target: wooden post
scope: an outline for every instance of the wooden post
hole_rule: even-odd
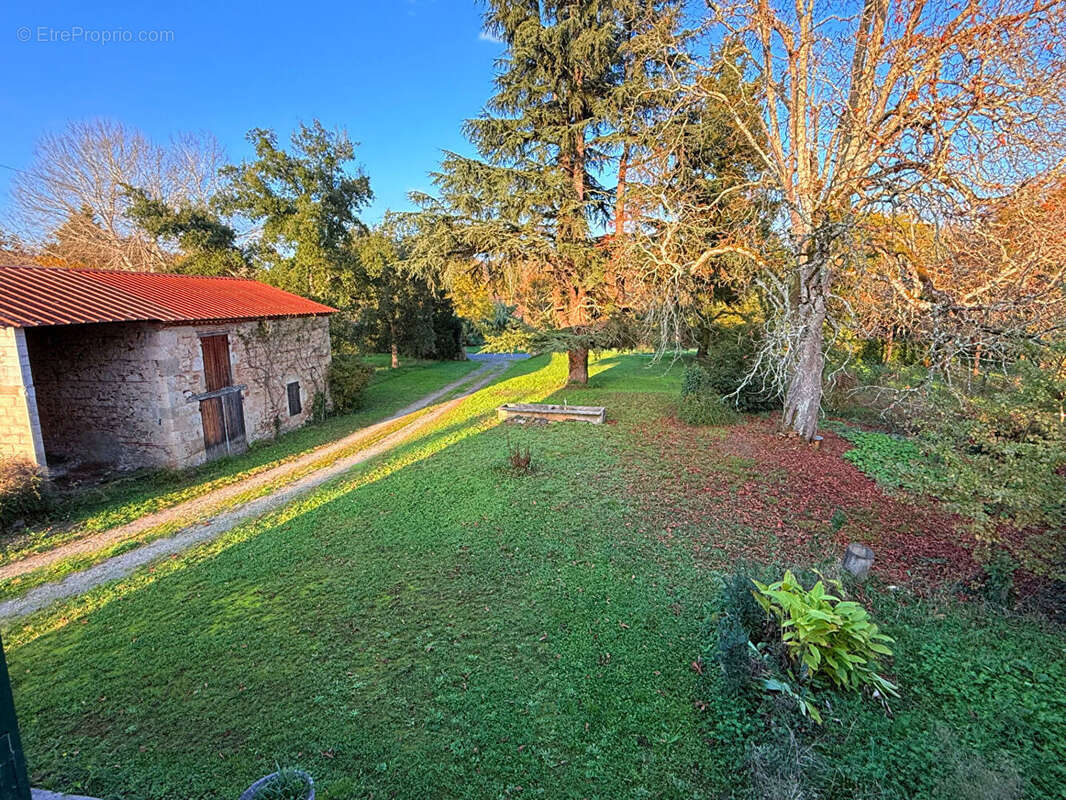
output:
[[[842,562],[842,567],[858,580],[863,580],[869,573],[874,561],[874,551],[869,546],[859,543],[850,543],[847,547]]]

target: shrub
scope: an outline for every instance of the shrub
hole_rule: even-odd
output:
[[[844,457],[880,482],[943,500],[951,510],[971,519],[984,556],[989,556],[999,538],[998,529],[1004,522],[1018,529],[1057,531],[1066,528],[1066,372],[1052,348],[1044,354],[1026,354],[1010,366],[1009,374],[989,374],[975,380],[969,373],[952,376],[952,381],[928,379],[921,391],[911,391],[885,412],[890,425],[909,434],[909,439],[882,434],[840,430],[856,446]],[[1064,543],[1060,538],[1041,543],[1041,537],[1031,537],[1014,553],[1027,570],[1061,580],[1066,577]],[[912,386],[924,379],[914,374],[879,378],[888,389]]]
[[[681,389],[682,397],[693,395],[710,394],[716,394],[711,376],[705,367],[698,363],[694,363],[687,366],[682,376]]]
[[[810,590],[805,590],[789,570],[782,579],[767,585],[754,580],[756,599],[765,611],[777,618],[781,631],[781,638],[802,681],[849,690],[861,690],[865,685],[877,690],[883,695],[897,695],[896,686],[875,671],[879,657],[893,654],[887,644],[894,640],[879,631],[878,626],[871,621],[865,608],[856,602],[843,600],[829,593],[824,580],[818,580]],[[828,581],[831,587],[841,592],[840,582]]]
[[[722,670],[725,685],[729,691],[735,693],[750,685],[761,670],[760,662],[752,648],[748,632],[737,618],[728,614],[721,617],[718,621],[716,632],[716,647],[715,656]]]
[[[808,687],[798,683],[780,667],[787,659],[786,651],[779,637],[777,627],[771,623],[757,598],[757,583],[746,572],[742,571],[725,579],[721,593],[722,613],[716,618],[714,655],[722,671],[725,687],[734,694],[745,687],[755,686],[774,695],[786,698],[788,705],[799,709],[803,715],[821,723],[821,716]]]
[[[753,596],[754,585],[747,573],[742,571],[725,577],[720,596],[721,613],[714,618],[712,628],[714,639],[713,654],[721,668],[725,686],[730,693],[735,694],[752,683],[763,670],[760,657],[751,642],[761,640],[760,631],[765,615]]]
[[[330,370],[328,382],[330,396],[333,404],[334,413],[341,414],[348,413],[361,409],[365,403],[365,393],[374,372],[373,368],[353,356],[339,356],[334,358]]]
[[[746,632],[749,638],[755,642],[761,642],[766,615],[755,596],[756,587],[751,577],[743,570],[727,577],[724,581],[721,596],[722,607],[727,615],[734,618]]]
[[[723,426],[735,423],[739,417],[738,413],[728,405],[722,397],[715,395],[683,395],[679,401],[678,412],[678,418],[687,424],[699,426]]]
[[[748,324],[718,331],[713,337],[706,354],[699,363],[706,375],[693,379],[698,381],[702,391],[726,397],[728,402],[742,412],[756,412],[780,408],[781,402],[777,392],[764,384],[761,376],[757,375],[747,380],[762,340],[761,330],[757,326]]]
[[[1037,526],[1058,529],[1066,528],[1066,479],[1061,468],[1066,462],[1066,429],[1057,398],[1043,396],[1038,376],[1020,375],[1011,380],[990,382],[980,393],[963,397],[938,386],[910,421],[922,451],[942,465],[941,472],[951,480],[936,481],[921,473],[907,487],[937,495],[971,518],[990,535],[997,521],[1006,520],[1018,527]]]
[[[682,378],[681,396],[678,408],[678,418],[689,425],[703,425],[718,426],[731,424],[737,420],[738,414],[718,392],[710,375],[705,368],[697,364],[692,364],[686,368]]]
[[[997,548],[982,565],[983,573],[983,580],[979,587],[980,593],[986,601],[998,606],[1004,607],[1008,606],[1014,592],[1014,575],[1019,565],[1010,554],[1001,548]]]
[[[0,458],[0,528],[5,530],[15,521],[38,512],[43,509],[45,503],[41,490],[43,479],[40,469],[33,462],[23,458]]]

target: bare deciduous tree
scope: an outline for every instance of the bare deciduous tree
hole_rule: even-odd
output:
[[[1059,179],[1041,179],[1023,185],[1006,197],[975,204],[969,216],[934,226],[907,217],[880,218],[880,225],[867,224],[868,247],[875,264],[856,271],[846,292],[853,298],[859,335],[889,339],[898,332],[912,342],[921,342],[925,362],[950,383],[961,370],[948,368],[964,361],[971,376],[981,375],[982,367],[1004,367],[1016,358],[1021,344],[1041,343],[1066,329],[1066,188]]]
[[[125,215],[130,202],[123,187],[135,186],[176,206],[205,203],[214,191],[218,170],[225,159],[219,143],[210,135],[179,134],[163,145],[152,142],[144,133],[118,122],[104,120],[71,123],[62,132],[47,134],[38,141],[32,166],[18,173],[11,188],[16,217],[25,233],[37,241],[44,254],[59,263],[70,263],[72,259],[87,266],[129,270],[165,268],[168,257],[152,237],[139,230]]]
[[[785,246],[787,264],[758,272],[766,296],[777,309],[762,364],[774,371],[785,396],[783,427],[809,440],[816,436],[825,366],[825,332],[849,305],[836,291],[844,275],[892,265],[882,276],[901,298],[910,297],[908,312],[947,322],[972,320],[1010,295],[1016,331],[1044,313],[1035,286],[1054,286],[1053,271],[1034,283],[1032,255],[1006,245],[1003,213],[1061,175],[1066,157],[1066,5],[1060,0],[993,0],[989,2],[932,3],[925,0],[796,1],[793,6],[756,0],[711,4],[708,29],[740,44],[745,52],[743,83],[754,95],[745,99],[716,90],[714,81],[689,81],[688,90],[697,102],[716,102],[733,111],[735,128],[760,155],[760,180],[782,206],[774,236],[720,244],[770,265],[776,255],[766,249]],[[936,273],[899,247],[872,260],[887,218],[932,231],[934,263],[953,268]],[[1044,243],[1052,233],[1044,222],[1038,235]],[[763,111],[754,117],[747,113],[754,99]]]
[[[0,263],[7,265],[30,265],[36,263],[35,259],[37,254],[18,236],[0,228]]]

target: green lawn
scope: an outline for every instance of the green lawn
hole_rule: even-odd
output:
[[[613,355],[594,362],[591,387],[561,389],[566,359],[542,357],[512,365],[503,380],[475,394],[419,437],[282,511],[235,529],[220,540],[4,632],[27,753],[36,785],[108,798],[231,798],[276,764],[302,765],[314,775],[324,800],[367,798],[742,798],[750,786],[750,750],[781,738],[780,715],[751,693],[733,696],[721,684],[708,631],[719,605],[717,574],[694,555],[692,528],[676,527],[652,500],[691,473],[656,435],[683,436],[690,452],[705,453],[728,432],[687,429],[671,419],[681,372],[643,357]],[[958,765],[991,764],[982,787],[998,777],[1030,798],[1060,796],[1066,781],[1066,638],[1036,621],[874,587],[868,595],[876,617],[899,642],[891,668],[903,694],[888,713],[872,700],[837,698],[821,731],[798,724],[810,780],[826,798],[974,797]],[[545,399],[608,405],[610,425],[499,426],[493,410],[501,402]],[[698,485],[738,486],[751,463],[733,458],[707,462]],[[723,493],[715,536],[753,536],[735,518],[741,493]],[[536,471],[518,478],[504,469],[508,445],[531,446]]]
[[[16,537],[0,540],[0,563],[6,563],[33,553],[51,549],[64,542],[126,523],[151,512],[177,504],[281,463],[387,417],[411,402],[444,386],[479,366],[473,362],[406,361],[395,371],[388,367],[388,355],[373,354],[365,359],[377,369],[368,389],[366,407],[357,413],[331,418],[321,424],[306,426],[273,439],[256,442],[243,454],[210,462],[191,470],[139,472],[95,487],[65,493],[57,497],[54,508],[47,518]]]

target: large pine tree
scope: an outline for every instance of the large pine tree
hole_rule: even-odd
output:
[[[609,218],[614,193],[598,181],[612,156],[609,130],[616,113],[611,104],[625,75],[622,54],[624,30],[617,3],[606,0],[491,0],[485,19],[486,31],[507,45],[495,82],[496,90],[481,117],[467,121],[464,129],[480,158],[448,153],[434,178],[439,197],[417,196],[423,208],[412,258],[438,271],[459,267],[507,288],[527,323],[551,331],[556,347],[568,350],[571,382],[588,382],[588,355],[604,287],[605,252],[597,240],[598,227]]]

